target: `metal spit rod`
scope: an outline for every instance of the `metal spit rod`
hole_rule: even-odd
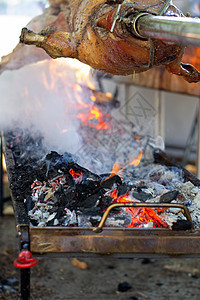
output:
[[[159,39],[165,41],[170,41],[178,43],[183,45],[200,46],[200,19],[197,19],[189,17],[175,17],[159,16],[155,16],[145,12],[141,12],[135,16],[131,19],[129,18],[123,19],[123,20],[134,34],[135,34],[139,37],[144,39],[151,38]]]

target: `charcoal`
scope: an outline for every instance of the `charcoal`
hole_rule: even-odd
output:
[[[178,230],[176,231],[181,230],[188,230],[192,229],[192,225],[190,221],[186,220],[178,220],[177,222],[172,225],[172,230]]]
[[[97,178],[92,177],[94,176],[87,176],[87,177],[83,175],[83,180],[81,182],[82,186],[89,190],[90,190],[94,191],[98,186],[99,188],[100,182],[101,181]]]
[[[64,208],[68,207],[70,210],[74,208],[76,200],[76,193],[74,188],[72,187],[63,188],[62,186],[59,186],[58,190],[54,194],[57,200],[57,206],[60,207]]]
[[[33,209],[34,205],[35,205],[33,201],[32,202],[32,198],[28,195],[26,198],[26,200],[24,201],[28,212],[29,211],[32,209]]]
[[[89,220],[90,222],[93,227],[97,227],[99,224],[99,220],[96,218],[90,217]]]
[[[129,188],[126,183],[122,183],[118,188],[117,195],[118,197],[126,194],[129,190]]]
[[[133,300],[139,300],[139,298],[135,296],[132,296],[128,299]]]
[[[100,174],[100,176],[102,180],[103,181],[110,176],[110,173],[103,173],[105,174]]]
[[[30,221],[33,227],[34,226],[38,226],[39,222],[36,220],[35,220],[30,217]]]
[[[61,161],[63,156],[59,154],[55,151],[51,151],[50,153],[46,155],[46,160],[51,162],[51,164],[55,165],[60,161]]]
[[[138,193],[142,192],[145,190],[143,189],[148,189],[148,186],[144,185],[139,185],[139,187],[138,185],[136,189]]]
[[[118,286],[118,291],[121,292],[125,292],[132,288],[131,284],[129,284],[129,283],[125,281],[126,282],[119,283]]]
[[[115,175],[111,177],[106,180],[104,180],[101,184],[101,186],[102,188],[106,188],[111,189],[114,184],[116,184],[118,186],[122,184],[121,178],[117,175]]]
[[[171,203],[172,201],[177,199],[179,195],[179,192],[176,190],[172,190],[174,191],[170,191],[160,196],[160,203]]]
[[[101,202],[102,194],[99,192],[96,193],[91,195],[86,198],[77,199],[76,204],[76,208],[77,208],[81,211],[87,208],[92,208],[98,205],[99,203],[100,200]]]
[[[92,177],[94,176],[87,177],[84,175],[83,174],[83,178],[81,182],[76,184],[76,188],[77,196],[78,199],[88,198],[89,197],[93,194],[99,191],[98,186],[99,188],[100,183],[100,179],[97,180],[97,177]]]
[[[88,217],[92,216],[90,217],[97,216],[102,216],[103,214],[102,210],[98,207],[91,207],[89,208],[81,208],[81,210],[79,210],[81,214],[87,215],[87,217]]]
[[[109,196],[104,196],[103,191],[100,191],[101,194],[102,192],[102,197],[100,203],[99,202],[98,206],[101,210],[102,212],[110,205],[113,200],[113,198]]]
[[[132,194],[133,197],[143,202],[147,201],[147,200],[152,198],[152,195],[150,193],[140,192],[133,191]]]
[[[48,226],[53,226],[54,225],[54,221],[55,219],[51,220],[45,224]]]
[[[81,166],[76,163],[72,162],[74,163],[69,163],[67,167],[69,169],[73,168],[73,170],[77,172],[81,172],[83,173],[83,177],[82,179],[83,181],[88,179],[89,180],[97,181],[99,182],[101,181],[101,177],[98,175]]]

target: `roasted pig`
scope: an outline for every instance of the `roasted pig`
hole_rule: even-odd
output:
[[[140,39],[134,35],[123,21],[115,23],[115,19],[120,7],[120,16],[122,20],[141,11],[156,15],[162,14],[168,16],[183,17],[182,12],[173,5],[171,1],[157,0],[92,0],[58,0],[51,3],[52,7],[63,5],[64,9],[60,10],[56,20],[37,34],[29,29],[23,28],[20,39],[20,43],[37,46],[44,49],[52,58],[65,57],[75,58],[89,65],[95,69],[114,75],[128,75],[137,72],[143,72],[154,66],[165,65],[169,72],[182,76],[189,82],[196,82],[200,81],[200,73],[191,65],[181,63],[184,47],[171,42],[166,42],[159,40],[144,40]],[[163,8],[166,3],[169,3],[164,12]]]

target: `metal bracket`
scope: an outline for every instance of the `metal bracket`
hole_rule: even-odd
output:
[[[138,207],[145,208],[143,207],[150,208],[179,208],[183,210],[187,218],[191,225],[191,228],[194,229],[194,227],[190,213],[187,207],[181,204],[169,204],[165,203],[161,204],[151,203],[114,203],[109,206],[105,212],[100,222],[98,227],[94,228],[93,231],[97,233],[101,233],[103,230],[103,226],[111,210],[115,208],[122,207]]]
[[[119,4],[117,10],[115,17],[110,30],[111,34],[113,32],[115,27],[116,23],[118,20],[121,21],[121,19],[120,15],[119,15],[122,4]]]

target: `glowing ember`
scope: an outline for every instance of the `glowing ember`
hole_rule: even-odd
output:
[[[152,209],[148,208],[140,208],[139,211],[139,216],[135,218],[132,218],[132,220],[131,224],[128,225],[128,227],[139,227],[142,225],[149,224],[147,223],[152,223],[152,227],[154,228],[159,227],[167,228],[169,227],[168,224],[167,224],[161,220],[157,213]]]
[[[69,171],[69,172],[72,176],[74,179],[78,179],[82,176],[82,172],[80,171],[75,171],[71,168]]]
[[[131,222],[128,226],[129,228],[134,227],[145,227],[145,225],[151,223],[151,227],[156,228],[158,227],[167,228],[169,227],[167,223],[163,222],[156,212],[156,211],[150,208],[130,207],[124,207],[125,211],[131,215]],[[136,200],[133,200],[129,193],[126,193],[125,195],[117,197],[117,190],[115,190],[110,193],[110,196],[114,198],[112,202],[113,203],[129,203],[140,202]]]

